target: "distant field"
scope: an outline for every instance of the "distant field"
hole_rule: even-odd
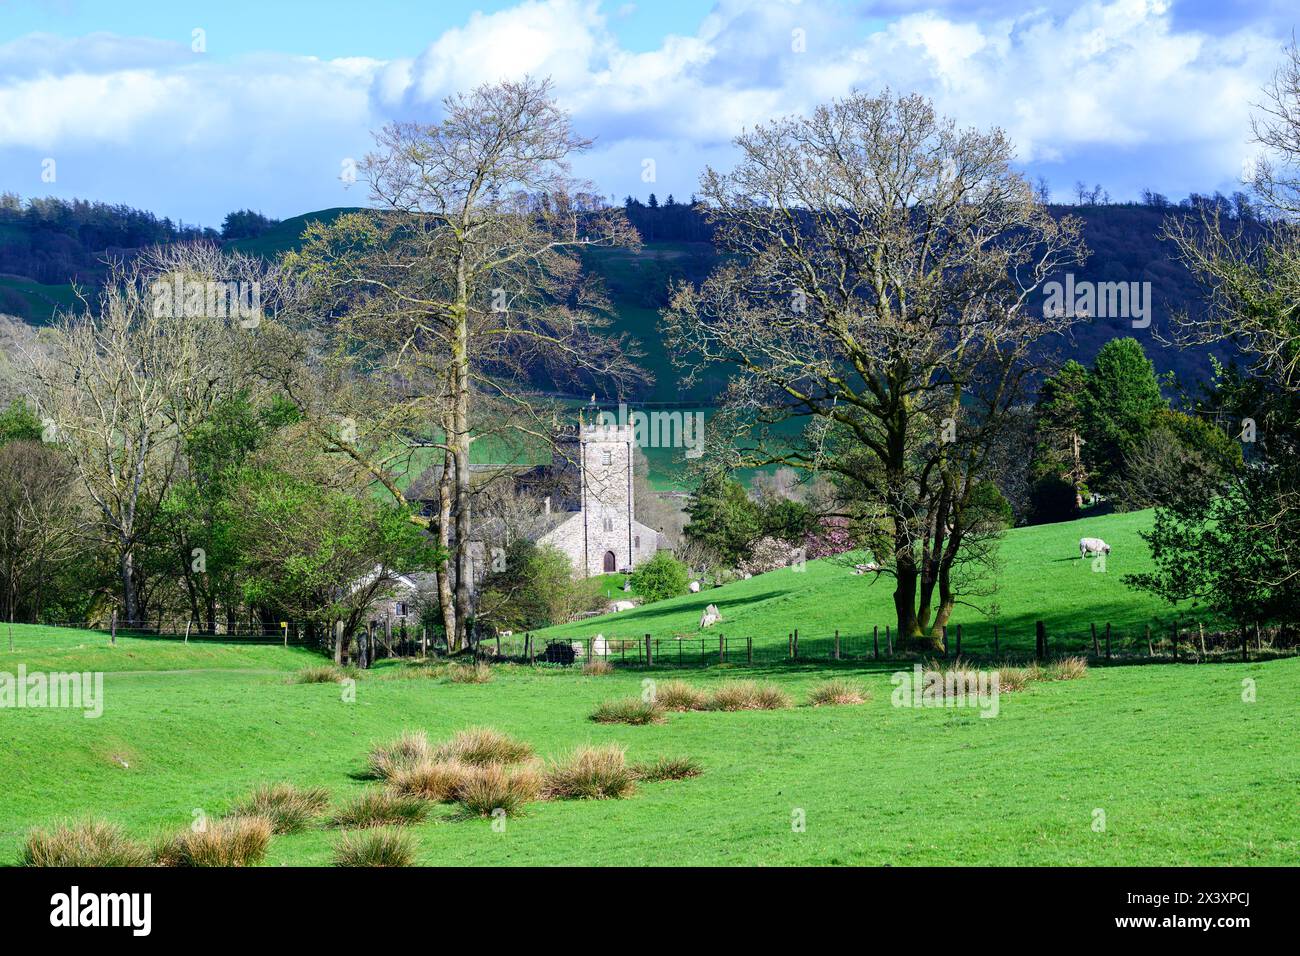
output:
[[[354,703],[344,702],[337,686],[289,684],[290,673],[307,659],[303,651],[123,641],[117,650],[104,650],[104,636],[19,627],[0,668],[106,666],[104,713],[95,720],[66,709],[0,709],[0,864],[12,863],[29,828],[68,818],[105,817],[142,839],[190,826],[198,814],[219,815],[258,783],[280,781],[328,788],[336,804],[377,785],[360,779],[367,747],[407,729],[426,729],[435,742],[468,725],[490,725],[528,741],[546,758],[586,743],[619,743],[633,760],[689,754],[705,768],[696,780],[645,784],[627,800],[536,803],[496,833],[486,820],[458,820],[449,807],[437,806],[429,822],[412,827],[419,863],[430,865],[981,865],[1293,865],[1300,850],[1300,757],[1294,744],[1300,731],[1300,662],[1096,668],[1082,680],[1039,685],[1002,697],[996,719],[981,719],[975,710],[893,708],[889,666],[808,664],[774,669],[655,670],[656,680],[680,675],[707,688],[725,679],[754,676],[774,680],[800,704],[814,684],[830,675],[851,679],[873,695],[866,705],[759,712],[675,714],[652,726],[596,725],[586,717],[601,699],[642,693],[643,671],[594,678],[560,668],[500,666],[488,685],[449,684],[437,679],[385,680],[398,669],[388,661],[359,680]],[[274,837],[266,865],[326,865],[338,833],[317,825],[304,833]],[[1243,703],[1241,682],[1248,677],[1257,685],[1257,702]]]
[[[1089,625],[1112,623],[1114,640],[1137,640],[1149,623],[1158,638],[1165,634],[1177,613],[1189,621],[1191,613],[1124,586],[1122,576],[1151,568],[1149,549],[1138,533],[1151,525],[1151,511],[1081,519],[1077,521],[1009,530],[1000,550],[1002,564],[996,592],[956,608],[949,631],[955,641],[956,624],[963,624],[964,649],[975,652],[992,651],[994,621],[987,612],[997,604],[1001,648],[1033,649],[1036,620],[1044,620],[1054,646],[1080,648],[1090,645]],[[756,644],[786,644],[789,632],[798,627],[802,638],[824,640],[840,629],[843,639],[867,640],[877,626],[883,643],[885,626],[895,623],[892,600],[893,582],[888,576],[854,575],[851,564],[867,557],[810,561],[803,572],[787,569],[631,610],[539,631],[537,638],[640,637],[649,632],[657,638],[700,635],[699,621],[706,606],[716,603],[725,620],[706,633],[753,638]],[[1100,536],[1113,546],[1103,574],[1092,571],[1093,561],[1080,560],[1077,542],[1083,536]]]
[[[10,312],[18,315],[30,323],[38,326],[49,324],[57,312],[72,309],[77,303],[75,292],[71,284],[47,285],[25,277],[0,274],[0,313]]]

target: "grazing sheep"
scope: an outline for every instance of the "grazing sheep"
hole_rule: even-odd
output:
[[[1103,554],[1108,555],[1111,551],[1111,547],[1100,538],[1086,537],[1080,539],[1079,543],[1079,547],[1081,554],[1081,559],[1085,558],[1090,554]]]

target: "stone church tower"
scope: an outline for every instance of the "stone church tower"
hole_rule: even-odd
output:
[[[568,448],[565,472],[576,465],[575,486],[568,518],[537,539],[537,543],[555,546],[568,554],[578,575],[589,576],[632,570],[653,556],[659,548],[659,535],[657,531],[635,520],[633,429],[630,425],[582,423],[567,441]]]

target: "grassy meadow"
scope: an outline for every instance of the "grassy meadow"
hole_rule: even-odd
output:
[[[19,625],[15,652],[0,654],[0,669],[77,666],[78,655],[100,667],[115,655],[121,664],[105,674],[105,708],[98,720],[67,709],[0,710],[0,862],[13,863],[29,828],[68,819],[105,818],[141,839],[187,827],[198,812],[216,818],[262,782],[327,787],[335,806],[379,784],[362,779],[368,747],[415,728],[437,741],[467,726],[489,725],[530,742],[542,756],[559,756],[582,744],[625,745],[629,761],[686,754],[702,764],[704,775],[681,781],[646,783],[625,800],[535,802],[498,833],[487,819],[462,819],[442,804],[410,831],[421,864],[609,864],[633,866],[695,864],[1293,864],[1300,849],[1300,758],[1293,743],[1300,730],[1300,659],[1260,663],[1093,668],[1082,680],[1037,684],[1001,698],[998,717],[984,720],[975,710],[891,707],[890,665],[808,664],[753,670],[731,666],[652,673],[657,681],[679,676],[706,688],[743,676],[772,680],[797,704],[786,710],[671,713],[663,723],[640,726],[593,724],[587,716],[603,700],[640,694],[644,671],[587,677],[575,669],[498,665],[489,684],[458,684],[435,677],[398,678],[404,666],[387,661],[358,680],[354,702],[344,701],[339,685],[291,683],[307,652],[275,646],[244,648],[127,640],[105,652],[101,635],[65,636]],[[328,865],[339,831],[319,825],[273,839],[266,865]],[[861,705],[813,708],[803,705],[811,688],[830,675],[848,679],[871,694]],[[1243,702],[1244,679],[1255,681],[1257,701]],[[1094,830],[1097,809],[1105,812],[1105,830]]]
[[[1159,598],[1129,589],[1122,576],[1151,568],[1150,550],[1138,533],[1150,527],[1150,511],[1085,518],[1072,522],[1011,529],[1002,543],[995,590],[956,608],[949,630],[954,641],[956,624],[963,625],[963,651],[989,653],[993,646],[993,622],[998,622],[1000,650],[1033,651],[1036,620],[1044,620],[1053,649],[1077,649],[1091,646],[1090,625],[1111,623],[1114,642],[1145,646],[1145,627],[1150,624],[1156,641],[1167,634],[1176,616],[1184,623],[1199,616],[1190,608],[1174,608]],[[853,563],[869,560],[868,555],[806,562],[805,570],[784,569],[630,610],[538,631],[538,638],[589,638],[599,633],[609,638],[697,636],[704,607],[716,603],[724,619],[709,632],[754,639],[755,645],[786,645],[789,631],[798,627],[802,639],[826,640],[837,630],[860,645],[879,627],[883,646],[885,625],[893,623],[892,578],[853,574]],[[1080,559],[1077,540],[1085,536],[1101,537],[1113,547],[1102,571],[1094,570],[1094,561]]]

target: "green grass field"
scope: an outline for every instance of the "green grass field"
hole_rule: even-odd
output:
[[[1151,568],[1149,548],[1138,534],[1150,526],[1151,511],[1086,518],[1073,522],[1012,529],[1001,544],[997,591],[956,608],[949,630],[953,641],[957,623],[963,625],[963,651],[992,651],[994,618],[988,612],[996,605],[1001,649],[1033,650],[1036,620],[1044,621],[1054,648],[1091,647],[1090,625],[1111,623],[1114,643],[1145,643],[1145,627],[1150,624],[1157,641],[1169,631],[1176,616],[1185,622],[1197,616],[1188,608],[1174,608],[1153,596],[1128,589],[1122,576]],[[640,637],[648,633],[657,638],[700,635],[699,622],[705,606],[716,603],[725,620],[708,632],[753,638],[756,645],[786,645],[789,632],[798,627],[802,639],[825,641],[838,629],[843,640],[866,641],[879,626],[883,645],[885,625],[894,623],[891,577],[853,574],[852,563],[869,560],[860,556],[807,562],[804,570],[785,569],[631,610],[539,631],[539,638]],[[1093,571],[1094,561],[1080,559],[1077,543],[1082,536],[1100,536],[1113,547],[1103,572]]]
[[[871,690],[872,700],[859,706],[761,712],[672,714],[664,725],[594,725],[585,717],[603,698],[640,693],[644,674],[630,670],[594,678],[557,668],[499,667],[488,685],[461,685],[434,679],[384,680],[397,666],[388,661],[358,681],[355,702],[343,702],[338,686],[288,683],[306,652],[275,647],[240,648],[130,640],[106,651],[104,637],[17,626],[15,652],[0,654],[0,668],[106,666],[104,715],[94,720],[70,710],[0,710],[0,862],[12,862],[29,827],[71,817],[102,816],[142,838],[188,826],[197,812],[218,815],[258,783],[284,780],[329,788],[337,803],[375,784],[358,779],[368,745],[410,728],[426,729],[435,740],[468,725],[489,724],[531,742],[544,755],[558,755],[581,743],[618,742],[633,760],[686,753],[703,763],[705,774],[693,780],[646,784],[628,800],[536,803],[498,833],[484,820],[461,820],[440,806],[430,821],[413,828],[420,864],[614,864],[630,866],[712,864],[1294,864],[1300,849],[1300,810],[1297,806],[1300,662],[1096,668],[1080,681],[1040,684],[1001,699],[999,716],[982,720],[975,711],[891,707],[890,667],[809,665],[751,672],[738,668],[655,672],[654,677],[684,676],[703,685],[738,676],[770,677],[798,699],[828,673],[852,678]],[[337,831],[316,828],[274,839],[266,865],[328,864]],[[1242,681],[1256,681],[1257,702],[1243,703]],[[802,812],[807,829],[796,833],[791,820]],[[1106,815],[1104,832],[1093,829],[1098,809]]]

